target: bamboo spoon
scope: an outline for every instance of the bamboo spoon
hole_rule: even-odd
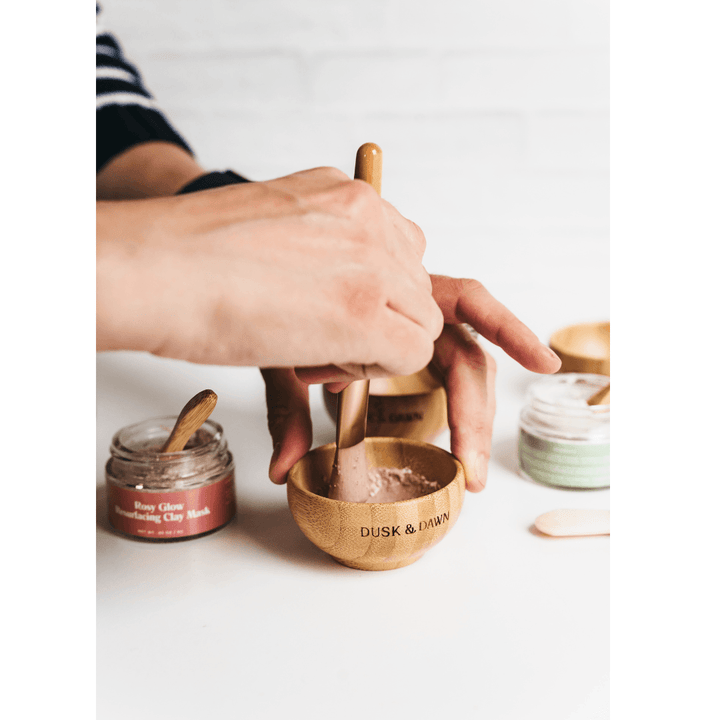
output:
[[[369,380],[354,381],[339,394],[337,410],[336,429],[336,453],[329,485],[328,496],[332,499],[354,502],[364,502],[368,495],[368,480],[367,463],[364,444],[366,432],[369,391]],[[381,191],[382,161],[382,151],[375,143],[365,143],[357,151],[354,177],[369,183],[379,195]]]
[[[590,406],[610,403],[610,383],[609,383],[594,394],[587,400],[587,404]]]
[[[541,532],[548,535],[559,536],[610,535],[610,511],[594,509],[561,509],[548,512],[538,517],[535,521],[535,527]]]
[[[211,390],[207,389],[200,392],[188,401],[180,413],[169,437],[160,450],[161,453],[179,452],[183,449],[190,438],[203,424],[211,414],[217,404],[217,395]]]

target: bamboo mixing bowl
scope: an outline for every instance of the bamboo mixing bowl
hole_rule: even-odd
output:
[[[292,467],[288,475],[287,491],[290,510],[300,529],[311,542],[343,565],[361,570],[388,570],[410,565],[441,540],[454,524],[461,510],[465,489],[465,478],[462,466],[456,458],[441,448],[414,440],[391,438],[365,438],[368,467],[408,467],[441,485],[440,489],[422,497],[391,503],[353,503],[329,499],[327,485],[335,455],[335,443],[313,449]]]
[[[372,379],[370,383],[366,436],[371,437],[396,437],[431,442],[441,434],[448,426],[446,393],[442,383],[428,367],[416,373],[408,376]],[[336,420],[338,395],[329,391],[323,386],[323,396],[326,409],[332,419]]]
[[[584,323],[566,327],[554,332],[550,339],[549,345],[554,352],[561,358],[562,364],[560,372],[573,372],[599,374],[610,376],[610,322],[601,322],[599,323]]]

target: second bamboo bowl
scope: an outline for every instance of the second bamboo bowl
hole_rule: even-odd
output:
[[[600,322],[598,323],[585,323],[569,326],[556,331],[551,337],[549,344],[553,351],[561,358],[562,364],[560,372],[573,372],[599,374],[610,376],[610,322]]]
[[[369,389],[368,411],[366,435],[370,437],[395,437],[432,442],[448,427],[447,410],[447,397],[443,384],[430,368],[426,368],[409,376],[371,379]],[[326,409],[332,420],[336,419],[338,395],[329,391],[323,386],[323,396]]]
[[[465,492],[465,478],[462,466],[456,458],[445,450],[423,442],[396,438],[366,438],[365,442],[369,467],[410,467],[413,471],[439,483],[440,489],[418,498],[390,503],[355,503],[333,500],[327,497],[328,483],[335,454],[335,443],[313,449],[292,467],[288,475],[287,491],[290,510],[300,529],[311,542],[343,565],[361,570],[388,570],[410,565],[445,536],[459,516]]]

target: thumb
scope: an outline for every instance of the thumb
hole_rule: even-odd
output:
[[[309,404],[308,386],[297,378],[293,369],[282,368],[260,369],[266,385],[266,395],[268,426],[273,443],[273,452],[269,469],[269,477],[276,484],[285,484],[288,471],[310,448],[312,441],[312,428]]]

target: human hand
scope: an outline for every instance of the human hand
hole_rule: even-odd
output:
[[[495,362],[462,324],[466,323],[529,370],[541,373],[554,373],[560,368],[560,359],[536,337],[527,327],[502,305],[476,280],[431,276],[434,297],[443,313],[446,325],[435,344],[433,362],[443,377],[448,397],[448,418],[451,435],[451,451],[464,465],[467,490],[478,493],[485,486],[491,446],[493,420],[495,411]],[[269,472],[271,481],[278,483],[285,482],[288,469],[310,449],[312,436],[307,384],[291,369],[262,370],[265,381],[269,429],[275,446]],[[327,373],[315,381],[328,383],[329,390],[338,391],[351,379],[341,373]]]
[[[466,488],[472,492],[478,492],[485,487],[491,448],[493,422],[495,411],[495,361],[461,323],[465,323],[486,339],[503,349],[507,354],[529,370],[539,373],[553,373],[560,369],[561,362],[554,352],[544,345],[523,323],[501,304],[476,280],[432,276],[434,297],[442,311],[446,324],[440,338],[436,341],[433,362],[443,375],[448,399],[448,420],[451,436],[451,452],[462,462],[466,475]]]
[[[421,263],[425,242],[423,234],[363,181],[354,181],[335,168],[317,168],[267,182],[242,184],[170,198],[98,203],[98,348],[145,350],[161,356],[208,364],[272,367],[304,367],[308,375],[329,370],[354,376],[399,375],[415,372],[429,362],[444,319],[432,296],[431,282]]]

